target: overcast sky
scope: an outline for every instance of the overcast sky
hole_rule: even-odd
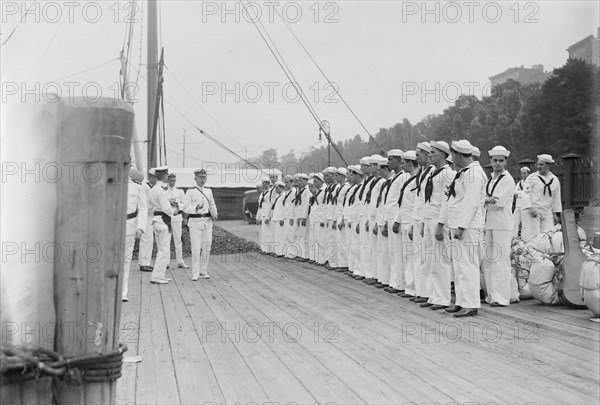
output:
[[[321,119],[329,121],[334,141],[367,135],[283,24],[279,12],[372,134],[407,118],[414,124],[428,114],[437,114],[453,103],[458,91],[481,97],[489,92],[489,77],[513,66],[543,64],[546,71],[563,65],[567,58],[566,48],[591,34],[596,35],[600,13],[598,1],[462,2],[424,2],[378,1],[309,1],[272,3],[259,1],[252,3],[252,12],[259,11],[261,21]],[[241,155],[251,157],[269,148],[276,148],[280,156],[292,150],[301,151],[318,142],[318,126],[256,30],[250,15],[236,2],[161,1],[160,6],[160,41],[165,50],[166,69],[164,86],[168,165],[182,167],[182,133],[187,131],[186,166],[199,166],[202,160],[232,162],[238,159],[200,134],[171,104],[185,117]],[[120,65],[116,59],[123,45],[131,3],[110,1],[90,2],[58,2],[6,1],[2,3],[1,67],[3,101],[36,100],[24,90],[39,88],[42,100],[58,89],[66,99],[71,88],[76,96],[94,98],[99,90],[102,96],[117,97]],[[147,6],[143,3],[143,16],[138,12],[131,45],[131,79],[134,83],[140,68],[135,106],[138,134],[146,138],[146,72]],[[31,13],[20,23],[22,12],[31,7]],[[140,67],[140,28],[143,38]]]

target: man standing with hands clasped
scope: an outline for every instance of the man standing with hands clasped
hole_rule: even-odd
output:
[[[485,187],[487,176],[478,162],[474,162],[472,156],[473,147],[468,140],[452,141],[451,152],[458,171],[449,187],[447,200],[442,202],[442,206],[439,223],[445,225],[450,229],[452,238],[456,243],[456,249],[450,249],[451,258],[455,271],[455,286],[456,300],[454,308],[446,308],[446,312],[453,313],[455,317],[476,316],[481,305],[479,290],[480,290],[480,274],[479,267],[481,254],[479,245],[480,235],[484,226],[483,207],[485,196]]]
[[[208,270],[208,264],[212,240],[212,235],[213,221],[218,219],[218,213],[214,198],[211,189],[204,187],[207,180],[207,172],[203,169],[194,170],[195,179],[197,186],[193,188],[188,189],[185,195],[183,204],[185,213],[189,214],[188,221],[188,226],[190,233],[192,256],[192,280],[196,281],[200,278],[209,279]]]

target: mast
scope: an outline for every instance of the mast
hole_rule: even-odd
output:
[[[155,128],[155,123],[157,116],[155,115],[157,100],[158,74],[158,49],[157,26],[157,0],[148,0],[148,37],[147,60],[147,129],[148,151],[148,169],[156,166],[156,139],[153,135]]]

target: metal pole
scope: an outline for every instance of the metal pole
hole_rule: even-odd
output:
[[[185,155],[186,137],[186,131],[184,128],[183,137],[183,160],[182,165],[185,169]]]
[[[147,4],[148,6],[148,33],[147,56],[147,128],[148,150],[148,169],[156,166],[155,140],[152,139],[155,116],[155,105],[157,101],[158,63],[158,50],[157,27],[157,0],[149,0]]]

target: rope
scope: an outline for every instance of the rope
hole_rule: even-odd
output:
[[[117,350],[107,353],[93,353],[65,358],[53,351],[39,346],[27,344],[23,345],[14,345],[7,343],[2,343],[0,368],[2,385],[15,383],[45,377],[50,377],[71,384],[79,385],[84,382],[101,382],[112,381],[120,378],[123,359],[123,354],[127,349],[126,344],[120,344]]]

